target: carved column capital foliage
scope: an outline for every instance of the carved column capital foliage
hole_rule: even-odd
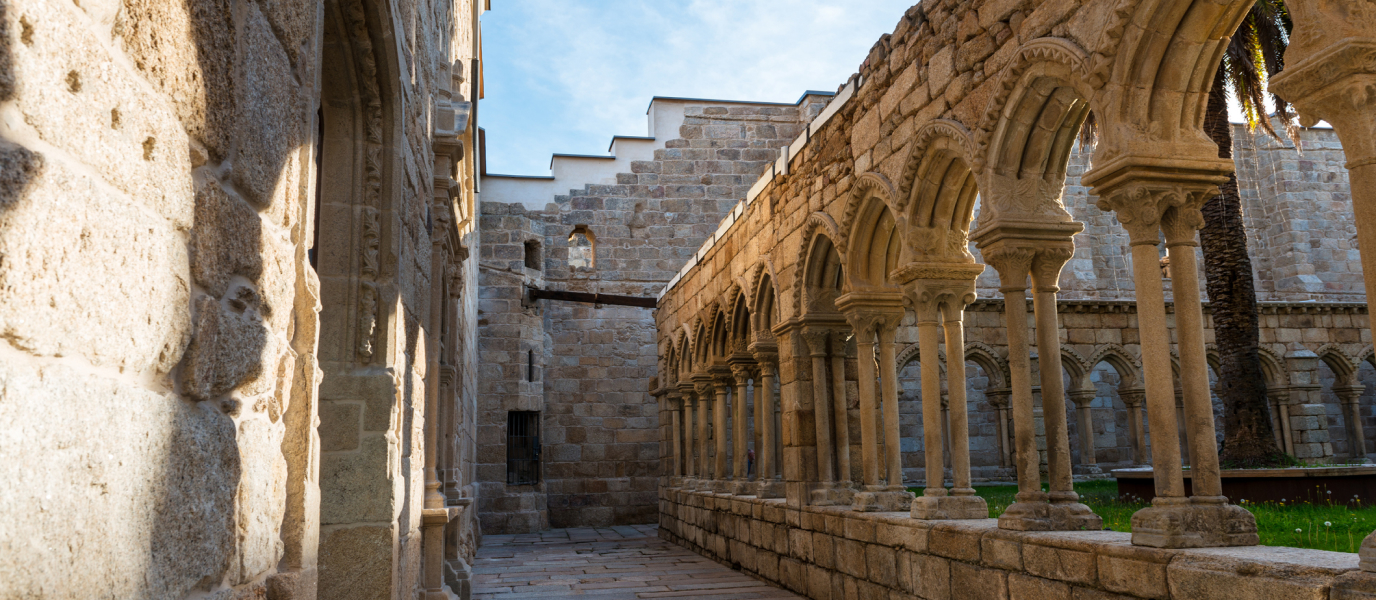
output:
[[[983,251],[982,255],[985,261],[997,271],[1000,279],[1000,291],[1007,293],[1025,290],[1027,278],[1036,254],[1036,249],[1032,247],[1009,245],[1000,245]]]
[[[1188,230],[1190,236],[1203,222],[1198,210],[1208,198],[1218,194],[1216,182],[1173,181],[1158,179],[1134,179],[1126,182],[1102,193],[1095,205],[1102,210],[1114,212],[1118,219],[1129,232],[1132,245],[1157,244],[1160,240],[1158,233],[1165,226],[1168,235],[1177,240]]]
[[[905,285],[905,292],[914,309],[918,322],[936,322],[938,315],[944,314],[949,319],[959,320],[959,313],[977,298],[974,277],[962,278],[969,273],[945,273],[950,278],[930,279],[924,278],[912,280]],[[983,265],[977,265],[980,270],[973,272],[976,277],[983,269]]]
[[[1376,5],[1369,2],[1347,2],[1302,0],[1287,4],[1295,14],[1295,33],[1285,55],[1287,68],[1272,80],[1271,90],[1295,105],[1305,126],[1311,126],[1320,120],[1330,121],[1339,133],[1350,132],[1342,141],[1349,160],[1349,168],[1376,161],[1376,140],[1370,133],[1376,130],[1376,15]]]
[[[980,210],[980,218],[975,230],[979,232],[1008,223],[1067,223],[1075,221],[1064,205],[1062,200],[1064,181],[1050,181],[1042,177],[1016,177],[991,173],[982,178],[986,201]]]
[[[731,365],[732,378],[737,386],[744,386],[751,378],[755,371],[752,365],[741,363]]]
[[[1034,287],[1037,292],[1059,292],[1058,280],[1061,272],[1074,253],[1073,242],[1071,245],[1042,248],[1037,251],[1031,266],[1031,274]]]
[[[1137,408],[1141,406],[1145,399],[1145,389],[1133,389],[1131,390],[1119,390],[1119,396],[1121,401],[1129,408]]]
[[[802,331],[801,335],[807,346],[811,356],[826,356],[827,350],[827,343],[831,333],[831,329],[812,327],[808,327]]]
[[[837,306],[844,315],[846,320],[855,331],[858,341],[865,343],[873,341],[875,331],[894,329],[901,323],[905,313],[901,292],[851,292],[837,299]]]

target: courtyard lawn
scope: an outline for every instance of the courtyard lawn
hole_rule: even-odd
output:
[[[1241,505],[1256,514],[1261,545],[1282,546],[1357,553],[1363,539],[1376,528],[1376,503],[1367,503],[1359,507],[1330,503],[1245,503]],[[1109,479],[1076,483],[1075,488],[1084,503],[1103,519],[1106,528],[1122,532],[1131,532],[1131,515],[1148,504],[1144,502],[1123,502],[1118,499],[1116,482]],[[1013,502],[1018,487],[1011,485],[976,486],[976,493],[987,501],[991,518],[996,518]],[[919,496],[924,488],[909,488]]]

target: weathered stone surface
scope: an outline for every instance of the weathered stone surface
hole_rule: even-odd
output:
[[[0,422],[11,424],[0,431],[0,475],[8,484],[0,487],[0,511],[6,524],[0,535],[0,579],[0,589],[38,594],[43,597],[81,597],[96,588],[113,597],[183,597],[201,580],[218,581],[230,566],[235,547],[235,496],[241,473],[233,423],[214,406],[190,403],[166,393],[145,389],[121,380],[62,365],[35,367],[10,360],[0,361]]]
[[[345,600],[377,600],[390,598],[394,584],[392,564],[394,533],[390,526],[362,526],[336,528],[322,532],[320,545],[318,597]]]
[[[227,292],[231,277],[240,276],[256,281],[262,273],[261,242],[262,224],[257,212],[241,200],[229,194],[214,180],[210,180],[196,194],[195,218],[190,241],[191,272],[194,281],[213,296],[221,297]]]
[[[260,418],[244,420],[239,426],[237,441],[239,448],[242,478],[237,495],[237,576],[232,578],[236,584],[250,582],[277,565],[283,554],[283,543],[280,534],[286,499],[287,466],[280,449],[282,441],[282,428]]]
[[[322,495],[333,500],[321,505],[321,524],[326,525],[344,523],[390,521],[395,515],[394,481],[388,472],[387,465],[391,464],[395,443],[389,436],[371,435],[360,440],[360,450],[355,453],[328,454],[321,457],[320,478]]]
[[[261,370],[260,353],[267,344],[267,333],[256,307],[256,298],[250,288],[239,287],[232,298],[220,302],[209,296],[199,296],[195,303],[195,332],[186,352],[186,359],[182,367],[182,384],[190,395],[199,400],[214,399],[232,390],[241,382]]]

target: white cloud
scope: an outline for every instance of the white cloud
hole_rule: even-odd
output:
[[[498,2],[483,18],[486,96],[479,115],[486,131],[489,172],[532,174],[546,173],[551,152],[603,154],[612,135],[644,135],[645,111],[651,96],[683,96],[724,99],[793,102],[807,89],[833,91],[853,73],[880,35],[891,31],[913,0],[876,0],[844,6],[830,0],[531,0]]]

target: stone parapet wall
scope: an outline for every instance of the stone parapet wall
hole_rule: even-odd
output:
[[[1264,546],[1194,550],[1157,549],[1130,545],[1128,533],[1105,531],[1067,532],[1018,532],[998,529],[995,519],[964,521],[920,521],[904,513],[868,513],[851,511],[848,507],[793,507],[783,499],[763,500],[750,496],[717,495],[664,486],[660,494],[660,537],[731,567],[814,600],[871,599],[976,600],[1042,599],[1105,600],[1152,599],[1204,600],[1254,598],[1313,599],[1369,597],[1348,593],[1346,573],[1358,570],[1356,554]]]

